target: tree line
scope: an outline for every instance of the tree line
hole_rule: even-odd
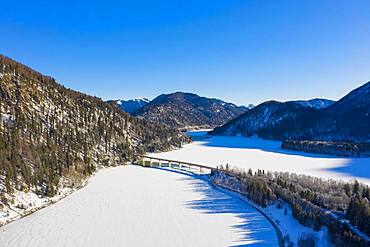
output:
[[[260,206],[265,207],[270,204],[282,201],[290,205],[292,209],[292,216],[298,220],[300,224],[318,230],[325,225],[329,230],[332,242],[337,246],[367,246],[370,245],[348,226],[346,219],[355,227],[365,234],[370,235],[370,220],[369,187],[356,181],[350,183],[341,181],[321,178],[284,172],[271,172],[262,170],[258,170],[254,172],[250,169],[248,171],[227,167],[222,167],[212,172],[211,177],[215,183],[239,192]]]

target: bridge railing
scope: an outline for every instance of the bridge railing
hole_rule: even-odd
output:
[[[135,156],[139,158],[138,159],[137,163],[145,167],[165,167],[178,169],[187,170],[193,172],[206,173],[210,173],[215,170],[218,168],[216,168],[199,164],[175,160],[160,158],[150,156],[146,155],[137,155]]]

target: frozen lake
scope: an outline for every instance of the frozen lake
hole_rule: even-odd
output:
[[[253,208],[239,199],[223,193],[209,186],[207,182],[179,172],[133,166],[104,169],[96,174],[90,181],[87,186],[58,202],[31,215],[0,228],[0,242],[2,247],[19,247],[28,246],[32,247],[69,246],[180,246],[277,246],[277,238],[275,232],[269,222]]]
[[[344,158],[315,154],[285,150],[280,147],[281,143],[276,141],[265,140],[257,138],[233,137],[225,137],[221,136],[207,137],[205,131],[188,132],[193,138],[194,142],[185,146],[181,149],[159,154],[151,154],[151,156],[195,163],[216,167],[227,163],[233,167],[245,168],[246,169],[251,168],[254,172],[258,169],[263,169],[273,171],[293,172],[299,174],[305,174],[320,177],[348,180],[356,178],[362,182],[370,184],[370,158]]]

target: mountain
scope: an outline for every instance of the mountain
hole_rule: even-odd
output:
[[[249,110],[249,108],[245,106],[237,106],[234,104],[225,102],[218,99],[214,99],[203,97],[191,93],[178,92],[174,93],[160,95],[141,108],[134,112],[133,115],[149,120],[151,122],[164,124],[168,126],[181,129],[200,128],[208,128],[221,125],[245,112]]]
[[[319,111],[314,108],[301,106],[301,105],[294,102],[285,102],[285,103],[274,101],[267,101],[257,106],[222,126],[216,128],[209,134],[216,135],[221,135],[234,136],[238,135],[245,136],[259,136],[268,139],[281,139],[290,138],[296,134],[295,130],[304,128],[317,119]]]
[[[182,143],[189,140],[177,131],[162,125],[153,124],[134,117],[118,109],[112,104],[107,103],[98,98],[67,89],[59,84],[52,78],[41,74],[27,67],[4,56],[0,55],[0,193],[10,195],[12,191],[17,190],[33,191],[40,195],[53,196],[63,183],[68,183],[72,186],[77,186],[77,182],[90,174],[99,166],[109,166],[117,164],[123,164],[127,161],[134,159],[134,153],[138,153],[170,150],[174,147],[180,147]],[[0,200],[6,205],[6,197],[1,196]]]
[[[311,107],[317,109],[322,109],[330,106],[335,103],[335,101],[326,99],[314,98],[316,99],[307,100],[303,100],[291,101],[298,104],[304,107]]]
[[[273,101],[266,102],[259,105],[224,125],[214,129],[210,134],[217,135],[227,135],[258,136],[263,138],[281,140],[288,139],[307,140],[346,141],[370,141],[370,81],[364,85],[356,89],[340,100],[329,106],[324,108],[308,107],[304,104],[293,102],[286,102],[284,103]]]
[[[143,107],[150,102],[148,99],[144,98],[136,98],[138,99],[122,100],[118,100],[110,101],[108,102],[112,102],[116,103],[119,108],[126,112],[131,114],[133,113],[140,108]]]
[[[247,106],[243,106],[243,105],[239,107],[243,107],[247,109],[248,110],[249,110],[255,107],[253,104],[248,104]]]
[[[332,133],[337,130],[344,136],[344,138],[359,140],[370,140],[370,81],[362,86],[354,90],[341,99],[330,107],[326,108],[322,111],[322,117],[332,119],[335,126],[331,132]]]

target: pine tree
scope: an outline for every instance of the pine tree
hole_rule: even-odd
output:
[[[353,194],[358,194],[360,191],[360,186],[358,181],[356,180],[355,179],[353,186]]]
[[[349,197],[351,196],[351,188],[349,184],[347,182],[344,186],[344,190],[346,195]]]

